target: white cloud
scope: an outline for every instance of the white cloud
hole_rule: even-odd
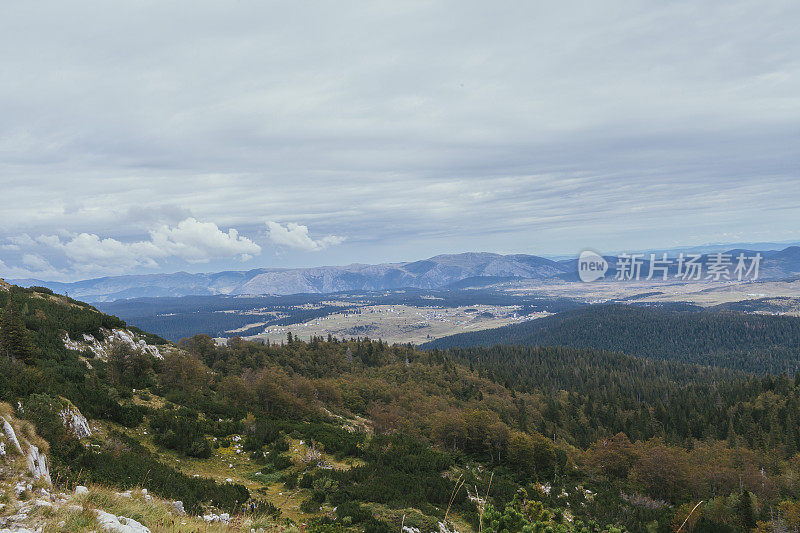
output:
[[[81,270],[104,269],[127,266],[132,267],[138,266],[155,268],[157,265],[156,259],[166,257],[168,254],[161,250],[150,241],[143,241],[127,243],[111,238],[100,238],[97,234],[81,233],[66,242],[62,243],[59,238],[57,248],[62,250],[77,269]]]
[[[8,238],[9,243],[0,245],[0,249],[8,251],[18,251],[24,248],[28,248],[35,245],[35,241],[27,234],[20,234],[22,235],[13,236]]]
[[[50,280],[60,278],[64,273],[51,265],[48,261],[41,257],[33,254],[25,254],[23,257],[23,263],[26,267],[9,266],[2,260],[0,260],[0,278],[29,278],[48,279]]]
[[[50,270],[54,270],[51,264],[41,256],[34,254],[24,254],[22,260],[24,265],[33,269],[41,271]]]
[[[201,222],[193,218],[188,218],[172,227],[164,225],[150,231],[150,240],[124,242],[111,237],[102,238],[96,234],[80,233],[65,240],[53,235],[37,237],[36,242],[53,249],[63,252],[73,268],[81,272],[119,272],[138,267],[157,268],[160,260],[176,258],[192,263],[203,263],[215,259],[227,259],[234,258],[245,261],[261,253],[261,247],[248,238],[242,236],[233,228],[224,233],[215,223]],[[32,266],[39,256],[28,254],[22,258],[24,263]]]
[[[276,244],[296,249],[308,251],[319,251],[329,247],[342,243],[346,238],[334,235],[329,235],[316,240],[311,237],[307,226],[294,223],[288,223],[285,228],[279,223],[272,221],[267,221],[267,231],[269,239]]]
[[[246,237],[240,236],[237,230],[232,228],[226,233],[220,230],[215,223],[207,222],[200,222],[193,218],[187,218],[174,227],[162,226],[156,230],[150,232],[152,244],[169,255],[181,258],[193,263],[206,262],[213,258],[235,257],[243,260],[261,253],[261,247]]]
[[[37,243],[54,248],[59,246],[61,242],[57,235],[39,235],[35,240]]]

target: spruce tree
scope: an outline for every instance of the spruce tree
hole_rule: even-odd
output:
[[[750,492],[745,490],[740,493],[738,502],[736,503],[735,510],[739,524],[744,531],[749,531],[756,526],[756,519]]]
[[[35,348],[29,337],[29,333],[18,311],[14,309],[12,302],[9,302],[0,319],[0,353],[4,356],[28,362],[32,360],[35,353]]]

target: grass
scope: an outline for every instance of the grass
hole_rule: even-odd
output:
[[[49,452],[49,444],[43,439],[37,435],[33,424],[26,420],[21,420],[16,418],[14,408],[9,404],[4,402],[0,402],[0,416],[4,417],[11,425],[22,448],[24,453],[27,451],[25,441],[37,446],[40,451],[45,454]],[[8,441],[6,444],[6,452],[17,453]],[[0,433],[2,433],[2,421],[0,421]]]
[[[112,429],[133,437],[159,456],[160,461],[190,476],[195,475],[224,482],[229,479],[248,488],[255,499],[269,502],[281,510],[280,520],[263,514],[234,516],[229,524],[205,522],[201,517],[177,514],[172,504],[157,497],[146,498],[140,489],[133,490],[130,497],[119,496],[114,488],[105,486],[91,486],[89,494],[72,498],[65,504],[50,508],[36,508],[30,516],[30,522],[42,527],[43,532],[84,532],[100,530],[94,510],[99,509],[117,516],[122,516],[141,522],[154,533],[167,532],[220,532],[260,530],[277,533],[293,533],[297,528],[287,526],[287,521],[302,528],[316,516],[334,511],[327,505],[318,513],[304,513],[300,508],[302,502],[310,497],[310,490],[297,488],[289,489],[280,481],[286,474],[312,472],[320,461],[339,469],[348,469],[363,462],[353,458],[339,460],[318,448],[319,456],[309,453],[309,443],[297,438],[288,438],[289,449],[285,454],[289,456],[292,466],[277,472],[271,464],[261,465],[252,460],[249,453],[243,451],[240,443],[227,438],[228,446],[214,448],[211,457],[207,459],[190,458],[154,444],[149,429],[145,423],[137,428],[126,428],[107,421],[95,421],[92,426],[98,430],[87,440],[85,444],[100,446]],[[379,504],[363,504],[379,518],[400,527],[401,522],[421,529],[435,531],[438,527],[436,520],[415,509],[393,509]],[[46,449],[47,445],[38,438],[30,425],[13,417],[13,409],[6,403],[0,409],[13,423],[18,434]],[[13,514],[22,502],[17,502],[12,489],[0,491],[7,505],[0,512],[6,515]],[[470,525],[452,514],[448,520],[464,533],[473,531]],[[25,472],[24,457],[19,457],[19,465],[15,465],[16,480],[21,479]],[[154,394],[147,399],[150,404],[158,403],[162,400]],[[20,499],[36,499],[35,494],[24,493]]]
[[[170,503],[154,497],[148,501],[140,490],[133,490],[130,497],[119,496],[111,489],[100,486],[91,486],[88,494],[78,497],[74,497],[70,503],[56,510],[49,511],[49,516],[41,516],[39,523],[43,520],[43,532],[81,532],[96,531],[99,527],[93,509],[99,509],[114,515],[134,519],[147,527],[154,533],[187,533],[192,532],[219,533],[262,528],[266,531],[286,531],[286,526],[278,523],[266,516],[234,516],[229,524],[219,523],[207,523],[200,517],[177,514]]]
[[[159,456],[162,462],[190,476],[197,475],[223,482],[229,479],[246,487],[254,497],[270,502],[282,510],[281,519],[289,519],[298,524],[307,523],[314,515],[305,513],[300,510],[300,503],[309,496],[308,490],[288,489],[278,479],[293,469],[302,472],[304,468],[295,466],[280,472],[271,471],[271,467],[255,463],[246,452],[237,453],[236,444],[242,444],[231,441],[230,446],[212,449],[212,456],[206,459],[199,459],[184,456],[173,450],[168,450],[154,444],[149,429],[146,424],[134,429],[124,428],[113,423],[103,422],[107,426],[117,429],[136,439]],[[288,453],[295,464],[301,464],[300,458],[307,452],[307,444],[300,444],[300,439],[289,439],[290,444]],[[337,461],[327,454],[323,454],[323,460],[340,468],[351,468],[351,462]]]
[[[96,531],[100,529],[94,510],[98,509],[115,515],[133,519],[145,525],[154,533],[171,533],[194,532],[217,533],[236,531],[248,531],[261,528],[269,532],[291,533],[292,529],[267,515],[244,515],[232,517],[230,523],[208,523],[200,517],[178,514],[171,502],[154,497],[146,497],[141,489],[132,490],[130,497],[121,496],[111,487],[92,485],[88,494],[69,498],[68,502],[50,507],[32,507],[25,523],[34,528],[41,527],[43,532],[81,532]],[[212,460],[189,460],[167,450],[156,449],[148,435],[143,435],[143,429],[126,431],[151,447],[165,459],[165,463],[176,466],[185,472],[196,473],[223,481],[227,477],[239,482],[247,481],[251,488],[262,487],[259,482],[245,479],[245,473],[254,471],[254,465],[247,455],[236,453],[229,448],[215,454]],[[19,508],[40,497],[36,489],[44,487],[41,483],[33,482],[28,473],[25,458],[9,450],[7,445],[7,454],[0,466],[0,516],[9,516],[17,513]],[[37,436],[31,423],[16,418],[12,406],[0,403],[0,413],[11,423],[24,449],[26,439],[44,450],[48,449],[47,443]],[[100,431],[91,437],[88,441],[101,442],[109,427],[125,430],[114,424],[102,423]],[[24,491],[18,498],[13,487],[19,481],[33,484],[33,491]],[[51,489],[51,493],[57,493],[59,489]],[[234,469],[227,466],[234,463]]]

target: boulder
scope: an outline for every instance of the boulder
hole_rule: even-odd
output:
[[[116,533],[151,533],[148,528],[135,520],[121,516],[118,517],[112,514],[99,510],[95,510],[97,520],[102,529]]]

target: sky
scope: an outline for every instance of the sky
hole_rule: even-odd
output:
[[[566,255],[588,248],[609,251],[717,243],[800,240],[800,8],[797,1],[657,2],[471,2],[160,1],[76,2],[5,2],[0,30],[0,277],[72,280],[110,275],[403,261],[466,251]]]

